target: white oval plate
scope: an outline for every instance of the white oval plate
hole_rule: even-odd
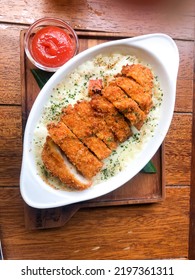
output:
[[[177,47],[173,40],[168,36],[164,34],[150,34],[142,36],[109,42],[98,45],[79,54],[69,61],[56,72],[43,88],[39,94],[33,106],[28,119],[25,131],[23,147],[23,156],[20,180],[20,188],[22,196],[26,203],[35,208],[51,208],[70,204],[94,198],[103,195],[112,191],[124,184],[139,172],[153,156],[163,141],[169,128],[173,114],[175,101],[177,76],[179,64],[179,55]],[[44,106],[51,94],[53,88],[68,74],[81,64],[99,54],[111,53],[116,51],[126,54],[134,55],[152,66],[154,72],[159,78],[160,84],[164,94],[161,109],[162,109],[158,127],[156,129],[154,136],[147,143],[131,165],[107,181],[80,192],[71,192],[56,190],[47,185],[37,173],[35,161],[32,149],[33,132],[42,112]]]

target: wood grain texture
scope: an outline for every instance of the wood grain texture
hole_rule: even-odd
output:
[[[105,208],[82,209],[68,222],[64,228],[36,231],[29,231],[25,230],[24,223],[23,205],[18,189],[10,188],[0,188],[0,200],[1,212],[0,221],[2,233],[2,241],[4,245],[5,259],[135,259],[176,258],[187,258],[188,252],[189,201],[189,187],[183,187],[181,188],[167,188],[166,192],[167,196],[165,202],[151,205],[129,206],[121,206]]]
[[[192,112],[192,108],[193,92],[193,80],[189,79],[182,79],[178,78],[177,85],[176,98],[175,107],[175,111],[178,112]]]
[[[20,63],[20,51],[19,36],[21,28],[25,27],[4,24],[0,24],[0,36],[1,40],[0,47],[0,86],[0,104],[21,104],[21,99],[20,90],[21,86],[20,81],[20,71],[19,67]]]
[[[193,91],[194,95],[193,96],[193,117],[192,136],[192,152],[191,171],[191,182],[190,201],[190,219],[189,238],[189,245],[190,243],[189,250],[189,259],[194,260],[195,260],[195,60],[194,62],[194,84]],[[195,42],[194,45],[195,47]]]
[[[8,186],[19,186],[19,179],[21,166],[21,162],[22,158],[21,155],[19,156],[0,156],[0,187],[3,186],[3,187]]]
[[[42,17],[49,16],[56,16],[70,22],[74,28],[90,30],[95,30],[119,32],[126,32],[128,26],[128,31],[134,36],[148,33],[163,32],[168,34],[175,38],[190,40],[194,39],[194,18],[183,16],[181,13],[174,16],[174,13],[179,5],[178,3],[168,10],[170,12],[162,11],[150,6],[141,6],[131,5],[130,1],[126,1],[126,6],[123,1],[109,0],[100,1],[88,0],[70,0],[46,1],[42,0],[34,2],[30,2],[25,0],[18,0],[17,2],[13,0],[1,0],[1,22],[7,22],[29,24]],[[181,10],[183,13],[184,9]]]
[[[12,156],[10,157],[17,156],[21,156],[22,148],[22,128],[21,111],[21,107],[13,106],[0,106],[0,135],[1,139],[0,144],[0,156]]]
[[[175,112],[173,120],[165,141],[165,161],[166,185],[190,185],[191,167],[191,153],[192,149],[191,145],[192,137],[192,114],[176,114]]]
[[[51,1],[2,0],[0,7],[0,36],[1,40],[0,49],[0,104],[6,105],[0,107],[0,217],[1,236],[5,257],[9,259],[106,259],[136,259],[188,258],[195,259],[195,229],[194,225],[195,209],[194,203],[195,199],[194,176],[195,157],[194,144],[191,152],[191,133],[193,101],[193,75],[194,61],[193,42],[195,37],[194,28],[194,0],[189,5],[187,0],[183,0],[184,6],[181,10],[180,16],[175,16],[170,8],[171,20],[168,14],[158,13],[151,9],[136,8],[120,11],[115,9],[115,2],[123,2],[115,0],[63,0]],[[30,25],[34,20],[44,16],[54,16],[70,21],[73,27],[82,30],[99,30],[124,33],[128,36],[132,36],[155,32],[162,32],[167,33],[176,39],[180,54],[180,67],[177,88],[177,95],[174,118],[169,132],[166,139],[166,183],[170,185],[167,189],[165,202],[151,205],[126,206],[91,209],[82,209],[72,218],[64,228],[46,230],[29,231],[25,229],[23,202],[20,196],[18,187],[12,187],[18,185],[22,150],[22,133],[20,107],[7,105],[21,105],[20,78],[20,47],[19,38],[20,30]],[[188,239],[189,233],[189,208],[190,188],[191,190],[190,239]],[[81,39],[81,50],[89,46]],[[192,154],[192,173],[190,167],[190,160]],[[181,1],[175,0],[178,6]],[[192,174],[192,183],[189,182]],[[94,44],[93,39],[89,45]]]
[[[194,42],[178,41],[176,41],[177,46],[178,46],[180,58],[180,65],[179,67],[178,78],[180,78],[188,80],[193,80],[193,73],[194,55]]]

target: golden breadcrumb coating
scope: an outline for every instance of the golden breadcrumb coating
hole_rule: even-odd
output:
[[[79,190],[83,190],[91,186],[92,182],[91,181],[84,178],[79,174],[74,174],[70,166],[67,161],[62,154],[59,148],[48,135],[42,151],[42,159],[45,166],[50,172],[52,175],[57,177],[64,183],[69,187]]]
[[[150,110],[152,106],[152,96],[147,92],[145,92],[144,87],[143,87],[133,80],[133,79],[121,76],[122,77],[118,77],[115,79],[115,83],[130,97],[139,105],[140,109],[144,111],[147,114]]]
[[[90,103],[94,110],[96,110],[97,114],[102,115],[106,123],[108,126],[116,136],[118,140],[120,143],[128,139],[132,134],[132,132],[128,124],[125,120],[124,118],[117,110],[107,99],[100,95],[94,95],[91,100]]]
[[[70,105],[65,109],[63,110],[63,114],[61,118],[61,119],[67,126],[84,144],[101,160],[105,159],[106,158],[111,154],[111,150],[107,147],[105,143],[94,134],[93,130],[90,125],[89,120],[88,122],[84,120],[77,113],[75,109],[75,108]]]
[[[99,138],[107,145],[109,149],[113,150],[117,148],[118,144],[113,133],[109,127],[107,125],[103,117],[100,115],[95,114],[95,112],[90,103],[86,101],[80,101],[82,102],[78,102],[74,107],[79,116],[86,122],[87,122],[94,134]]]
[[[121,72],[124,76],[133,78],[135,81],[143,87],[144,87],[145,91],[146,91],[152,95],[153,82],[153,78],[154,78],[151,70],[147,67],[141,64],[133,64],[131,65],[127,65],[122,67],[122,71]]]
[[[60,121],[60,122],[56,124],[52,123],[48,125],[48,131],[53,141],[58,145],[68,158],[73,165],[87,178],[91,178],[97,174],[99,172],[103,165],[103,163],[98,160],[95,155],[93,155],[83,143],[76,137],[62,121]]]
[[[102,90],[102,95],[110,101],[126,118],[130,121],[131,125],[136,127],[136,123],[137,124],[144,121],[146,117],[145,113],[140,109],[138,105],[133,99],[129,98],[121,88],[117,86],[115,82],[111,82],[107,87]]]

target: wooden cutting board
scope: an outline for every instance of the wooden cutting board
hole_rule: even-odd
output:
[[[24,203],[25,207],[25,224],[28,229],[40,229],[58,227],[63,226],[80,208],[89,207],[112,206],[132,204],[151,203],[159,202],[163,200],[165,195],[164,163],[164,150],[162,145],[155,155],[152,160],[157,170],[156,174],[139,173],[132,179],[124,185],[116,190],[108,194],[95,199],[67,206],[49,209],[36,209],[31,207]],[[30,70],[30,69],[35,68],[26,57],[24,50],[24,39],[25,29],[21,34],[20,42],[21,46],[21,67],[22,103],[23,133],[24,131],[26,122],[32,106],[40,90]],[[80,48],[80,52],[88,48],[106,41],[114,40],[131,37],[131,34],[94,32],[77,31],[79,38]]]

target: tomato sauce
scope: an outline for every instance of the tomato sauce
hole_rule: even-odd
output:
[[[47,67],[58,67],[62,65],[70,59],[74,55],[76,46],[74,42],[66,31],[58,27],[53,26],[49,26],[41,29],[35,34],[32,40],[32,55],[35,60],[39,63]]]

